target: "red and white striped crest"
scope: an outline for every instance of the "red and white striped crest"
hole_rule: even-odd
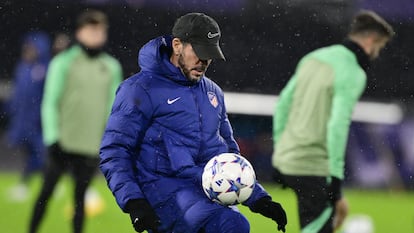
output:
[[[210,102],[215,109],[218,105],[218,101],[216,96],[215,93],[211,92],[206,93],[208,94],[208,97]]]

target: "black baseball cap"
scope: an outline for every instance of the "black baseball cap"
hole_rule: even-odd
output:
[[[219,40],[221,37],[221,32],[219,27],[216,21],[212,18],[202,13],[189,13],[178,18],[172,30],[173,37],[178,38],[184,42],[189,42],[192,46],[196,54],[199,58],[203,60],[214,59],[220,59],[225,60],[223,53],[219,45]]]

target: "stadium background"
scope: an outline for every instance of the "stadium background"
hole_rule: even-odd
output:
[[[376,232],[414,232],[414,142],[414,45],[414,2],[410,0],[267,0],[183,0],[179,1],[155,0],[58,0],[10,1],[2,0],[0,6],[0,108],[12,90],[11,81],[13,68],[19,56],[22,36],[28,31],[43,30],[52,37],[60,31],[71,35],[74,25],[74,18],[85,7],[99,8],[108,14],[110,21],[108,51],[121,61],[125,78],[138,71],[136,55],[139,48],[150,39],[163,34],[169,34],[175,19],[186,12],[193,11],[204,12],[212,16],[219,22],[222,32],[222,48],[227,58],[226,62],[215,61],[206,73],[227,92],[278,94],[286,83],[300,57],[313,49],[342,41],[351,17],[359,9],[370,9],[377,12],[393,25],[397,34],[394,40],[387,46],[379,60],[374,63],[368,76],[368,87],[361,100],[397,104],[405,112],[401,122],[394,124],[384,124],[361,122],[352,122],[347,153],[346,186],[358,204],[358,196],[382,196],[373,205],[391,201],[406,211],[408,221],[397,225],[400,230],[386,231],[377,225],[393,225],[376,219]],[[255,167],[261,181],[270,182],[270,156],[272,152],[271,117],[258,115],[230,114],[237,139],[245,156],[249,158]],[[7,149],[3,135],[9,117],[2,111],[0,117],[0,168],[2,191],[16,180],[18,172],[22,165],[21,152]],[[361,201],[356,209],[366,213],[375,212],[374,206],[367,206],[367,202]],[[10,210],[27,217],[30,207],[15,208],[10,204]],[[0,227],[16,219],[11,216],[0,221]],[[282,196],[294,203],[287,191],[281,191]],[[36,191],[39,181],[35,180],[32,185]],[[0,215],[6,215],[5,208],[0,208]],[[0,200],[8,200],[2,192]],[[5,232],[21,232],[13,230]]]

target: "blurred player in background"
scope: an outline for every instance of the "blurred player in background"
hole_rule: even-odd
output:
[[[45,149],[42,138],[42,132],[40,116],[40,111],[45,77],[47,68],[50,58],[50,40],[48,35],[43,32],[35,31],[27,34],[23,41],[21,52],[21,57],[14,71],[13,92],[8,103],[8,111],[10,119],[7,134],[9,143],[14,147],[21,149],[25,156],[25,162],[21,182],[18,186],[13,187],[10,191],[10,197],[17,201],[24,200],[27,196],[27,181],[33,172],[41,170],[43,166],[45,154]]]
[[[71,43],[71,40],[68,34],[61,32],[57,32],[54,38],[54,40],[52,46],[52,51],[53,55],[56,55],[61,52],[65,50],[69,47]]]
[[[362,11],[353,18],[347,39],[343,43],[315,50],[301,59],[292,78],[282,91],[276,107],[274,118],[274,136],[275,150],[273,156],[273,165],[275,169],[275,179],[294,190],[298,199],[301,232],[316,233],[331,233],[341,225],[348,211],[348,205],[341,192],[341,184],[344,177],[344,157],[349,127],[353,110],[366,85],[366,72],[369,67],[370,60],[377,58],[381,50],[394,34],[392,27],[383,19],[372,11]]]
[[[65,170],[70,171],[75,181],[75,188],[74,192],[75,208],[73,223],[73,232],[80,233],[83,229],[85,192],[98,166],[99,161],[98,156],[99,146],[109,112],[115,95],[115,91],[122,79],[121,68],[119,62],[102,50],[107,38],[107,32],[108,24],[106,15],[100,11],[88,10],[79,16],[77,23],[76,34],[77,43],[59,54],[52,60],[47,73],[44,96],[42,103],[42,121],[45,143],[49,149],[49,163],[45,172],[44,181],[40,194],[35,204],[30,225],[30,233],[36,232],[44,214],[46,206],[57,182]]]
[[[152,232],[201,233],[240,233],[249,232],[250,228],[248,221],[242,214],[232,208],[215,203],[204,194],[201,183],[201,178],[204,166],[213,156],[226,152],[240,153],[227,116],[222,89],[204,75],[213,59],[225,59],[218,42],[222,34],[215,19],[201,13],[189,13],[179,18],[174,25],[171,36],[163,36],[153,39],[141,48],[138,59],[142,71],[123,82],[118,90],[101,146],[100,154],[101,160],[100,167],[121,209],[129,214],[133,225],[137,233],[148,229]],[[286,215],[280,204],[273,201],[267,192],[257,183],[252,195],[244,204],[252,210],[276,221],[279,230],[285,231]]]

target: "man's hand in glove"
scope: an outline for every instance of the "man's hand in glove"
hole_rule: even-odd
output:
[[[276,222],[278,226],[277,228],[280,232],[281,231],[285,232],[285,227],[287,223],[287,218],[286,214],[284,210],[280,204],[276,202],[273,202],[270,197],[263,197],[254,203],[251,209],[254,212],[259,213],[266,217],[270,218]]]
[[[160,221],[158,217],[155,212],[149,204],[145,199],[136,199],[128,201],[126,208],[126,210],[130,215],[131,221],[135,231],[140,232],[140,233],[146,230],[151,230],[155,233],[157,232],[157,229],[160,224]]]

